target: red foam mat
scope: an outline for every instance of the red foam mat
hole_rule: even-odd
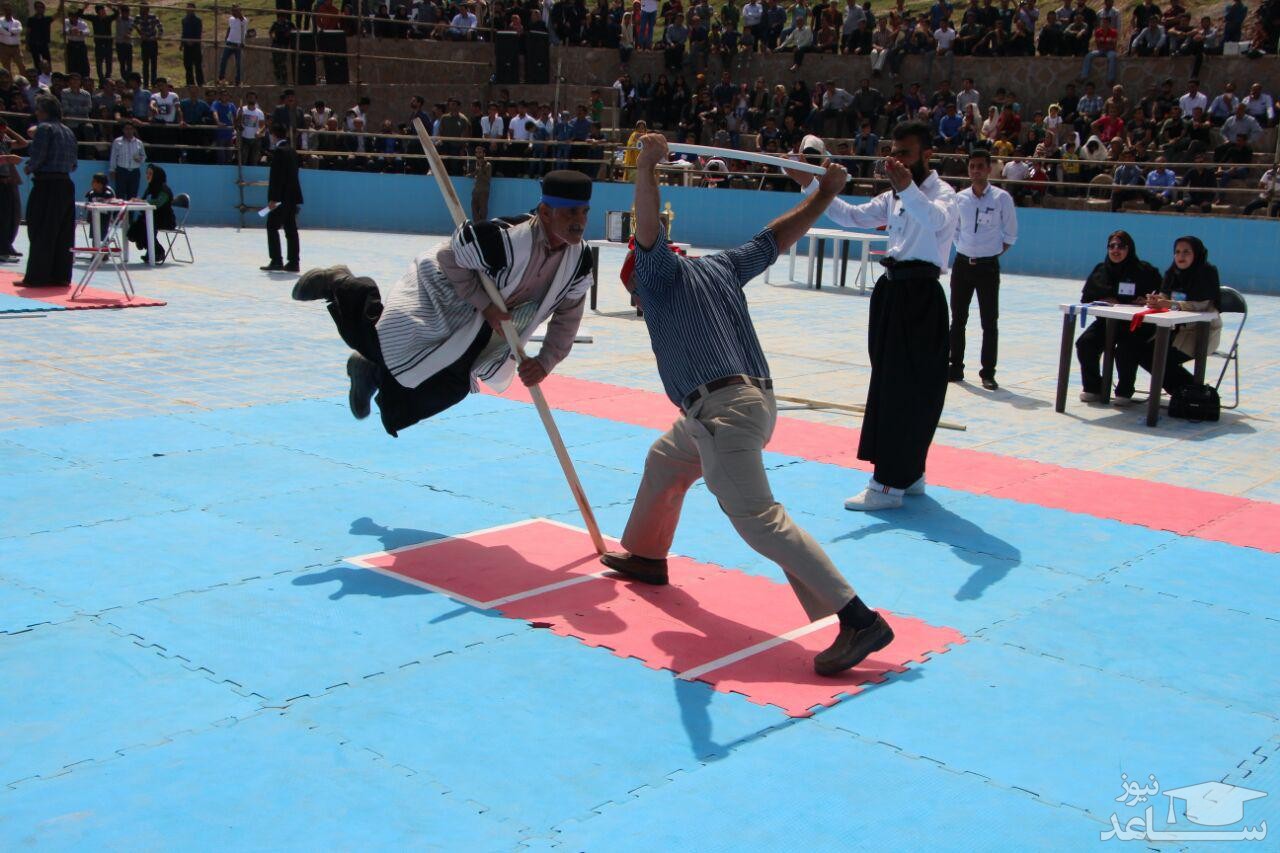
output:
[[[0,292],[59,306],[69,310],[82,309],[149,307],[165,306],[165,301],[136,295],[131,299],[126,298],[121,290],[109,291],[89,287],[84,289],[76,299],[71,298],[73,286],[45,287],[30,288],[19,286],[14,283],[22,277],[17,273],[0,273]],[[99,276],[115,276],[110,270],[102,270]]]
[[[1093,471],[1082,471],[1020,458],[934,444],[928,461],[928,479],[933,484],[976,494],[984,494],[1242,546],[1280,554],[1280,505]],[[678,413],[662,394],[552,374],[543,383],[548,400],[555,408],[656,429],[666,429]],[[856,458],[858,429],[780,417],[769,450],[860,471],[871,466]]]
[[[352,559],[354,563],[408,579],[477,606],[490,606],[508,617],[528,621],[566,637],[711,685],[716,691],[741,693],[756,703],[776,706],[793,716],[808,716],[816,706],[830,705],[891,673],[965,641],[960,632],[885,613],[900,635],[892,644],[853,670],[837,678],[821,678],[812,673],[812,656],[830,643],[836,628],[812,626],[787,585],[677,556],[668,560],[672,583],[662,588],[627,582],[612,575],[592,576],[601,569],[586,532],[541,519]]]

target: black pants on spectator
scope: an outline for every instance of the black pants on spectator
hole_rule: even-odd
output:
[[[300,263],[300,250],[297,226],[297,205],[280,204],[267,215],[267,229],[269,257],[272,264],[282,264],[280,240],[280,229],[284,229],[287,247],[287,263],[293,267]]]
[[[38,71],[42,68],[41,61],[49,62],[52,68],[52,63],[50,51],[50,43],[46,42],[42,42],[28,41],[28,48],[33,60],[33,66]]]
[[[1097,319],[1076,339],[1075,346],[1081,374],[1082,390],[1088,393],[1099,394],[1102,390],[1101,360],[1104,354],[1106,342],[1106,320]],[[1115,362],[1116,383],[1117,393],[1126,397],[1132,396],[1136,379],[1136,362],[1117,358]],[[1130,334],[1127,327],[1116,323],[1116,350],[1118,354],[1122,341]]]
[[[966,343],[966,328],[972,299],[976,291],[982,331],[981,364],[980,377],[986,379],[995,377],[998,349],[998,327],[1000,271],[998,258],[980,259],[972,265],[964,255],[957,255],[950,279],[950,302],[951,316],[950,339],[950,376],[957,377],[963,374]]]
[[[895,488],[906,488],[924,475],[927,455],[943,409],[947,387],[948,347],[948,309],[936,268],[921,264],[913,269],[919,277],[883,276],[875,284],[869,306],[868,348],[872,370],[857,458],[873,463],[876,482]]]
[[[1149,193],[1144,190],[1135,188],[1115,188],[1112,192],[1110,204],[1110,208],[1112,212],[1118,212],[1126,200],[1137,199],[1142,201],[1147,204],[1151,209],[1155,209],[1149,197]]]
[[[36,174],[33,179],[26,210],[29,245],[24,283],[31,286],[65,285],[70,283],[72,272],[72,256],[75,228],[75,188],[67,174]]]
[[[0,255],[14,255],[16,251],[14,247],[14,241],[19,231],[22,213],[19,183],[2,183],[0,187]]]
[[[182,44],[182,50],[186,84],[204,86],[205,80],[201,48],[200,44]]]
[[[150,89],[154,86],[157,73],[158,51],[158,41],[140,41],[141,57],[141,74],[144,86]]]
[[[146,252],[148,248],[148,235],[155,248],[156,255],[155,262],[162,262],[165,258],[165,251],[156,236],[153,228],[149,236],[146,216],[137,216],[128,227],[126,237],[131,242],[141,251]]]
[[[472,365],[491,338],[491,328],[483,324],[476,337],[459,359],[414,388],[403,387],[386,366],[377,335],[376,324],[382,312],[382,305],[376,284],[371,279],[351,277],[341,283],[329,303],[329,310],[341,337],[350,347],[379,368],[378,392],[375,398],[384,428],[393,437],[401,430],[451,407],[466,398],[470,391]]]
[[[290,53],[277,48],[272,50],[271,57],[273,72],[277,85],[288,85],[288,69]]]
[[[94,38],[94,52],[95,68],[99,82],[112,77],[112,39],[108,38]]]
[[[1268,205],[1268,200],[1259,198],[1249,202],[1244,208],[1243,215],[1251,215],[1256,210],[1260,209]],[[1280,196],[1278,199],[1272,202],[1267,215],[1273,217],[1280,216]]]
[[[133,73],[133,47],[131,43],[127,42],[116,42],[115,46],[116,56],[119,67],[120,77],[126,79],[129,75]]]
[[[81,41],[67,41],[66,46],[66,69],[68,74],[75,73],[80,74],[83,80],[91,80],[91,72],[88,53],[88,43]]]
[[[664,51],[664,66],[667,71],[672,72],[679,72],[683,69],[684,51],[684,47],[680,45],[667,47]]]
[[[296,27],[299,31],[311,29],[312,17],[308,14],[297,14]],[[297,12],[302,13],[309,13],[313,8],[314,4],[314,0],[295,0],[294,5]]]

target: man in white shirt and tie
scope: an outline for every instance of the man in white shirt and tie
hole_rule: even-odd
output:
[[[984,389],[995,391],[998,387],[995,377],[998,348],[998,292],[1000,280],[999,257],[1016,242],[1017,225],[1014,201],[1009,193],[988,183],[991,167],[990,152],[983,148],[975,148],[968,159],[968,171],[972,184],[956,195],[959,222],[955,240],[957,253],[950,281],[951,303],[950,365],[948,379],[956,383],[964,379],[965,328],[973,295],[977,293],[982,331],[981,366],[980,376]]]
[[[845,501],[846,510],[871,511],[901,507],[904,494],[923,495],[926,457],[944,405],[948,369],[948,310],[939,277],[948,264],[957,218],[954,189],[928,167],[932,152],[932,132],[927,124],[913,120],[894,127],[892,154],[885,159],[885,170],[892,189],[856,207],[836,197],[826,211],[827,216],[844,227],[887,228],[889,240],[883,265],[887,268],[874,287],[869,306],[869,351],[872,370],[857,457],[875,464],[873,478],[862,493]],[[817,188],[810,173],[789,172],[807,195]]]

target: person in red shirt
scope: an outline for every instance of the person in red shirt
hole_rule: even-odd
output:
[[[1119,114],[1119,107],[1110,104],[1106,114],[1090,124],[1092,129],[1103,143],[1108,144],[1116,137],[1123,137],[1126,130],[1126,124]]]
[[[1088,52],[1084,59],[1080,76],[1082,81],[1088,78],[1092,63],[1095,58],[1106,57],[1108,62],[1107,79],[1108,84],[1114,84],[1117,74],[1117,45],[1119,36],[1116,30],[1104,23],[1100,23],[1093,33],[1094,49]]]

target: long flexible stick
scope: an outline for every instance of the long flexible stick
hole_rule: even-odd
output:
[[[825,174],[825,168],[802,160],[795,160],[754,152],[674,142],[668,142],[668,151],[672,153],[682,153],[706,157],[716,157],[750,162],[819,175]]]
[[[811,409],[829,409],[857,414],[865,414],[865,405],[859,404],[845,404],[816,400],[793,396],[775,395],[775,398],[779,401],[799,404]],[[938,428],[960,431],[967,431],[966,425],[944,420],[939,420]]]
[[[597,552],[601,554],[605,553],[605,545],[589,503],[545,398],[539,385],[530,385],[528,389],[548,435]],[[420,118],[415,118],[413,124],[445,201],[456,225],[461,225],[466,219],[461,203],[431,138]],[[507,313],[506,305],[493,281],[484,272],[477,272],[489,300],[503,313]],[[513,353],[522,361],[528,358],[520,344],[518,335],[510,321],[503,321],[501,325],[504,336]]]

